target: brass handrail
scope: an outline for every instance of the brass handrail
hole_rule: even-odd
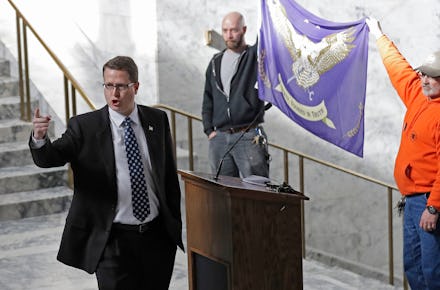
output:
[[[75,93],[77,90],[91,110],[95,110],[96,108],[92,101],[87,96],[82,87],[56,55],[48,46],[21,12],[18,7],[14,4],[12,0],[7,0],[15,11],[16,15],[17,44],[18,54],[18,63],[19,85],[20,103],[21,119],[27,121],[31,121],[31,104],[29,70],[28,54],[27,31],[29,29],[41,45],[46,51],[57,65],[62,72],[64,77],[65,108],[66,112],[66,123],[70,117],[77,114],[76,108],[77,108]],[[71,86],[69,91],[69,82]]]

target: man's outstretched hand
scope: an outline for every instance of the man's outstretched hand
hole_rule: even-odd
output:
[[[36,108],[34,112],[34,116],[32,121],[33,125],[33,134],[34,138],[38,140],[42,139],[46,136],[51,118],[51,116],[50,115],[42,116],[40,114],[40,109]]]
[[[367,17],[369,18],[366,18],[366,23],[369,29],[371,34],[377,39],[381,37],[383,34],[379,21],[376,19],[371,17]]]

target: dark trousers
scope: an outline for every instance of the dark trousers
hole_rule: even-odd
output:
[[[141,233],[131,230],[113,228],[111,234],[110,238],[103,255],[99,263],[96,273],[98,284],[100,290],[168,290],[173,270],[176,252],[176,246],[168,236],[163,228],[158,225]]]

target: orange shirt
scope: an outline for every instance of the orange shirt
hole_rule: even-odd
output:
[[[386,36],[382,36],[376,41],[385,67],[392,83],[397,92],[407,109],[403,123],[400,147],[395,161],[394,176],[398,187],[401,193],[405,195],[409,195],[422,192],[431,192],[428,201],[427,205],[431,205],[440,210],[440,98],[434,99],[430,99],[423,95],[421,85],[421,81],[416,73],[406,60],[400,53],[396,47]]]

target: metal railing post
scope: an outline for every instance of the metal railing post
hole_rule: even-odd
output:
[[[303,258],[306,258],[306,253],[305,232],[305,215],[304,202],[305,201],[301,200],[301,225],[302,245],[302,254]],[[304,182],[304,158],[303,156],[299,156],[299,185],[300,193],[303,194],[305,189]]]
[[[409,290],[409,286],[408,281],[406,277],[405,273],[403,273],[404,280],[403,282],[404,286],[404,290]]]
[[[64,87],[65,111],[65,117],[66,125],[70,118],[70,114],[69,93],[68,80],[66,76],[63,76],[64,83]]]
[[[73,116],[76,116],[77,114],[77,107],[76,94],[76,90],[72,83],[71,86],[71,96],[72,108],[72,112]]]
[[[30,88],[29,67],[28,53],[27,32],[27,26],[25,22],[23,20],[22,30],[23,28],[23,41],[24,61],[25,77],[24,82],[25,80],[26,98],[26,121],[31,121],[31,103]]]
[[[176,166],[177,164],[177,151],[176,146],[177,148],[176,131],[176,113],[173,111],[171,111],[171,133],[174,145],[173,149],[173,153],[175,158]]]
[[[188,142],[189,160],[189,170],[193,171],[194,169],[194,164],[193,147],[193,137],[192,130],[193,132],[192,124],[192,120],[191,118],[187,118],[188,122]]]
[[[284,181],[287,183],[289,183],[289,167],[288,154],[287,150],[283,150],[283,158],[284,176]]]
[[[393,219],[392,215],[393,211],[392,200],[392,188],[388,187],[388,199],[387,203],[388,213],[388,245],[389,267],[389,284],[394,285],[394,261],[393,234]]]
[[[16,26],[17,42],[18,64],[19,87],[20,105],[20,115],[21,120],[25,120],[26,119],[25,114],[25,98],[24,94],[23,75],[23,68],[22,51],[21,36],[21,32],[20,17],[18,11],[16,11]]]

